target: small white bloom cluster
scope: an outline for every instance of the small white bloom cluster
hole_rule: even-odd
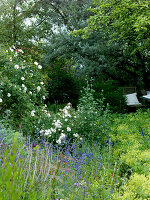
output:
[[[64,140],[66,136],[64,133],[61,133],[60,137],[59,138],[56,142],[56,143],[61,144],[62,142],[62,140]]]
[[[53,123],[51,124],[54,125],[56,129],[58,128],[59,130],[62,126],[62,124],[60,120],[59,119],[57,120],[54,119]]]
[[[22,49],[18,49],[18,52],[23,53],[24,53]]]
[[[27,90],[27,88],[23,83],[22,86],[24,88],[24,92],[28,91]]]
[[[8,93],[7,96],[10,97],[11,95],[12,94]]]
[[[42,66],[38,64],[39,63],[35,61],[34,63],[37,67],[38,65],[38,69],[42,69]]]
[[[69,103],[61,110],[59,111],[62,111],[62,118],[72,117],[71,116],[69,112],[70,108],[71,110],[71,103]],[[66,119],[66,121],[67,121],[67,120]]]
[[[39,85],[37,88],[38,93],[41,89],[41,87]]]
[[[67,127],[67,132],[70,132],[71,130],[71,128],[69,127]]]
[[[51,115],[49,111],[45,109],[47,107],[46,103],[42,110],[44,113],[45,114],[49,117],[51,117]]]
[[[38,65],[38,62],[35,61],[34,64],[37,65]]]
[[[74,133],[73,136],[77,138],[79,137],[78,133]]]
[[[56,129],[51,128],[46,130],[42,130],[41,129],[40,134],[44,135],[43,134],[49,137],[51,137],[52,133],[56,133]]]
[[[38,69],[42,69],[42,66],[40,65],[38,65]]]
[[[24,80],[26,79],[23,77],[21,77],[22,82]]]
[[[31,116],[35,116],[35,110],[32,110],[31,112]]]
[[[0,103],[4,102],[3,101],[1,97],[0,99]]]
[[[14,67],[15,69],[19,69],[19,65],[15,65]]]

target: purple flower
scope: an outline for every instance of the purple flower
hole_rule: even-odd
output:
[[[143,137],[144,137],[144,133],[142,127],[141,128],[141,132]]]
[[[77,187],[79,186],[78,183],[74,183],[74,186]]]

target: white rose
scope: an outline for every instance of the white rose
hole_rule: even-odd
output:
[[[19,65],[15,65],[14,67],[15,69],[19,69]]]
[[[35,111],[33,109],[31,112],[31,116],[35,116]]]
[[[78,133],[76,133],[72,135],[75,137],[79,137]]]
[[[7,96],[10,97],[11,95],[12,94],[8,93]]]
[[[41,89],[41,87],[39,85],[37,88],[38,93]]]
[[[35,61],[34,64],[37,65],[38,65],[38,62]]]
[[[71,128],[69,127],[67,127],[67,131],[70,132],[71,130]]]
[[[56,142],[56,143],[61,144],[61,139],[59,138]]]
[[[40,65],[38,65],[38,69],[42,69],[42,66]]]
[[[2,103],[2,99],[0,97],[0,103]]]
[[[11,52],[15,51],[11,48],[9,48]]]
[[[48,113],[47,116],[50,117],[51,117],[50,113]]]
[[[24,87],[24,92],[26,92],[27,91],[27,87]]]
[[[25,80],[25,78],[23,77],[21,77],[21,80]]]

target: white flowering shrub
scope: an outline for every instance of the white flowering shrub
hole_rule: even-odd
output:
[[[13,118],[13,122],[18,126],[22,127],[23,123],[27,125],[32,121],[31,118],[35,120],[34,118],[36,113],[41,117],[41,112],[39,115],[39,110],[43,112],[42,109],[47,93],[44,85],[45,79],[41,72],[42,66],[37,63],[39,62],[31,60],[30,56],[25,56],[22,49],[16,49],[14,46],[3,52],[3,58],[5,58],[4,62],[0,66],[0,111],[2,115],[5,110],[10,110],[12,114],[11,113],[11,118]]]
[[[75,137],[73,137],[73,133],[74,129],[73,127],[73,123],[72,123],[74,118],[75,112],[75,111],[72,107],[71,103],[69,103],[62,109],[60,109],[58,113],[51,117],[53,123],[49,124],[49,128],[45,129],[41,129],[40,131],[40,135],[42,136],[46,136],[49,142],[56,143],[60,145],[60,144],[64,144],[66,141],[71,140],[74,138],[75,140]]]
[[[77,110],[73,109],[70,103],[69,103],[54,116],[56,117],[53,118],[51,126],[47,129],[46,130],[42,129],[40,131],[40,135],[46,136],[48,140],[48,141],[56,143],[60,145],[65,143],[65,142],[77,140],[81,141],[84,139],[90,143],[97,141],[102,144],[109,139],[109,130],[111,119],[108,109],[103,107],[103,101],[102,99],[99,103],[94,100],[93,95],[94,89],[93,91],[90,87],[87,83],[87,87],[83,90],[81,99],[79,104]]]

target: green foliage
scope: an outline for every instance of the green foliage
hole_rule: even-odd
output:
[[[144,1],[121,0],[117,1],[111,1],[95,0],[94,3],[95,7],[90,9],[93,13],[88,20],[88,24],[85,28],[73,31],[71,35],[78,37],[80,34],[85,39],[89,38],[99,32],[100,34],[103,30],[106,33],[102,35],[104,41],[106,40],[107,51],[105,52],[104,56],[106,56],[105,60],[104,60],[106,68],[103,68],[103,72],[115,80],[115,77],[119,80],[121,84],[130,84],[125,81],[131,81],[132,85],[136,83],[138,86],[143,87],[150,88],[149,81],[150,80],[148,63],[150,62],[149,51],[149,41],[150,43],[149,36],[150,30],[149,25],[150,19],[149,10],[150,4],[148,0]],[[119,75],[122,74],[122,76]]]
[[[77,31],[77,33],[79,32],[83,32],[85,36],[85,37],[95,30],[96,30],[100,27],[101,28],[106,28],[108,33],[112,28],[114,31],[114,36],[118,35],[126,40],[126,39],[131,41],[130,37],[131,35],[134,42],[137,39],[138,42],[140,39],[146,38],[148,39],[150,16],[149,15],[149,7],[150,5],[148,0],[135,2],[136,1],[127,1],[129,0],[124,1],[120,0],[116,2],[115,0],[114,0],[110,2],[109,0],[106,1],[100,0],[94,2],[96,6],[97,7],[89,9],[95,14],[89,18],[87,27],[81,31]]]
[[[52,71],[52,73],[50,70],[49,79],[47,85],[47,90],[49,93],[49,95],[47,101],[49,101],[50,104],[59,103],[57,104],[62,104],[70,102],[73,106],[76,106],[78,101],[80,89],[80,84],[79,80],[74,77],[71,71],[64,68],[55,66],[55,67]]]
[[[93,87],[95,91],[94,96],[95,99],[101,99],[101,91],[103,91],[104,103],[105,107],[108,103],[109,104],[109,108],[112,112],[125,113],[126,107],[125,99],[123,95],[123,91],[121,87],[120,89],[117,83],[117,82],[109,80],[110,81],[104,82],[102,81],[104,80],[99,79],[94,82]]]
[[[150,116],[149,110],[146,112],[142,112],[140,109],[137,113],[133,113],[126,115],[123,117],[114,119],[114,123],[112,127],[112,132],[111,134],[112,142],[116,143],[113,150],[113,154],[116,158],[118,157],[121,163],[120,171],[120,175],[124,177],[124,181],[117,184],[123,184],[124,186],[117,190],[114,194],[114,199],[138,199],[140,198],[145,199],[149,198],[150,189],[145,185],[149,185],[149,171],[150,163],[149,156],[150,150],[149,152],[150,140],[150,128],[149,124]]]

